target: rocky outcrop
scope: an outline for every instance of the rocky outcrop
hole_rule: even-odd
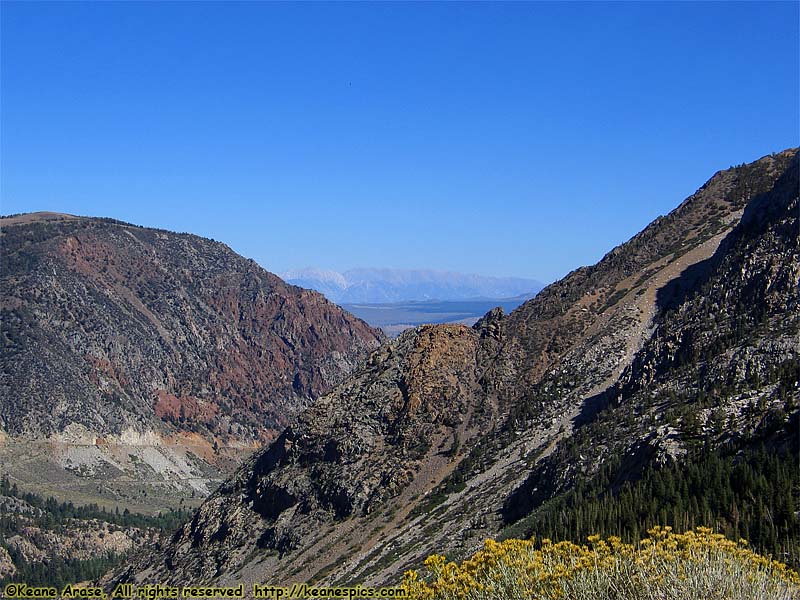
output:
[[[4,579],[8,577],[13,577],[17,571],[16,567],[8,551],[4,548],[0,546],[0,579]]]
[[[354,536],[365,540],[376,532],[347,528],[347,533],[331,531],[332,524],[360,519],[368,521],[385,508],[388,500],[421,493],[431,479],[441,479],[452,467],[462,442],[470,442],[491,418],[492,408],[474,405],[476,354],[479,339],[474,330],[458,325],[422,327],[408,332],[373,353],[364,366],[345,383],[304,412],[267,450],[254,456],[200,508],[193,520],[175,535],[169,545],[177,550],[167,561],[147,571],[142,577],[170,581],[174,565],[181,564],[181,575],[204,579],[210,571],[221,575],[220,564],[228,574],[246,566],[252,549],[275,552],[267,558],[280,562],[280,556],[304,552],[310,569],[324,554],[320,548],[353,543]]]

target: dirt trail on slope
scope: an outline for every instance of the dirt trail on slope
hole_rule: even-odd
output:
[[[659,270],[637,287],[630,288],[639,278],[640,274],[635,274],[620,282],[617,286],[616,290],[627,289],[631,290],[616,304],[633,315],[636,323],[634,327],[623,334],[626,341],[626,348],[624,356],[613,373],[601,382],[584,393],[584,400],[604,391],[614,384],[627,366],[631,364],[635,356],[653,333],[657,294],[671,281],[679,277],[687,268],[710,258],[714,255],[723,239],[727,236],[742,216],[742,210],[731,213],[724,230],[672,261],[667,257],[647,267],[644,271],[658,268]],[[608,326],[613,310],[607,310],[593,327],[587,333],[597,332]],[[637,293],[643,289],[645,293]]]

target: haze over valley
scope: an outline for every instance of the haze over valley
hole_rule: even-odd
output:
[[[522,278],[489,276],[423,269],[360,268],[348,270],[342,273],[315,268],[303,268],[284,272],[279,275],[288,283],[316,290],[337,304],[383,304],[407,302],[491,299],[508,298],[534,294],[545,286],[536,280]]]
[[[471,325],[491,309],[498,306],[509,312],[536,294],[544,285],[538,281],[524,278],[495,277],[422,269],[352,269],[342,273],[314,268],[307,268],[284,272],[280,274],[288,283],[316,290],[358,317],[392,337],[411,327],[428,323],[460,323]]]

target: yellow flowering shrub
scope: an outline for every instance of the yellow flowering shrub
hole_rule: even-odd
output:
[[[800,576],[785,565],[755,553],[749,549],[746,540],[732,541],[703,527],[684,533],[674,533],[670,527],[658,527],[648,531],[648,536],[635,546],[622,543],[620,538],[592,536],[582,545],[562,541],[555,543],[546,539],[537,544],[532,540],[486,541],[482,550],[460,564],[448,562],[444,556],[432,555],[425,562],[425,574],[407,571],[401,584],[410,598],[441,600],[563,599],[568,600],[800,600]]]

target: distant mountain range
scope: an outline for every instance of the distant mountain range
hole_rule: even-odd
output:
[[[534,294],[544,287],[541,282],[531,279],[508,277],[494,277],[463,273],[420,269],[361,268],[340,272],[310,267],[287,271],[279,275],[288,283],[321,292],[330,300],[338,304],[369,303],[390,303],[433,300],[439,301],[507,298]]]

